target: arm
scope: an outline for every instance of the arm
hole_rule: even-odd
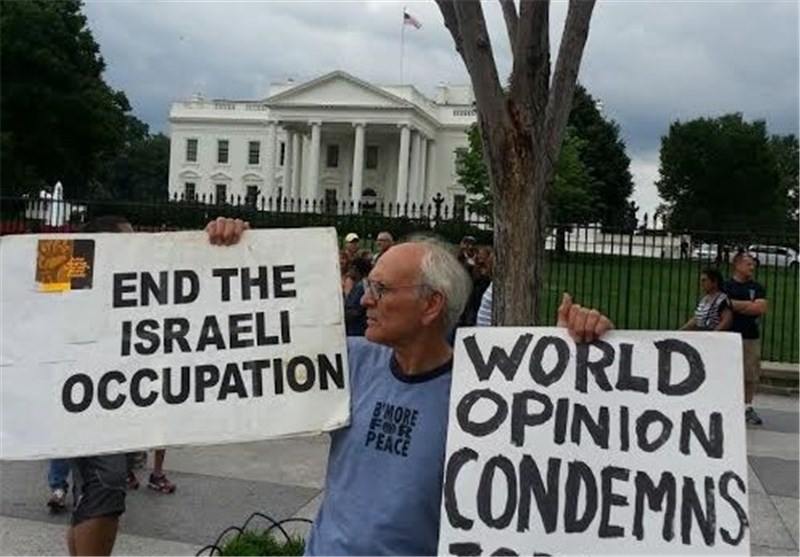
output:
[[[696,321],[694,317],[692,317],[685,323],[681,326],[680,330],[695,330],[696,328]]]
[[[733,318],[733,313],[731,309],[726,307],[721,310],[721,319],[719,325],[715,329],[715,331],[725,331],[730,329],[732,324]]]
[[[767,299],[762,298],[751,301],[743,300],[731,300],[731,305],[734,312],[752,316],[764,316],[767,312]]]

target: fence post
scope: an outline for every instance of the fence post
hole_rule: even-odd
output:
[[[438,227],[441,219],[441,208],[443,203],[445,199],[441,194],[441,192],[437,192],[437,195],[432,199],[435,205],[434,222],[434,227]]]
[[[632,229],[629,233],[628,252],[627,278],[626,285],[626,306],[625,315],[626,315],[624,327],[626,328],[630,328],[630,320],[631,304],[630,300],[631,296],[631,292],[632,258],[633,258],[632,251],[634,232]]]

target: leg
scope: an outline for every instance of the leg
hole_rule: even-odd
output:
[[[166,449],[156,449],[154,452],[154,466],[148,482],[148,487],[162,493],[173,493],[176,488],[175,484],[171,483],[166,477],[163,472],[163,465],[165,458]]]
[[[114,545],[117,533],[119,520],[118,516],[103,516],[88,519],[78,524],[71,528],[74,538],[75,555],[82,556],[110,556]]]
[[[70,526],[67,533],[67,542],[69,554],[70,556],[75,557],[77,554],[75,543],[74,527]]]
[[[71,464],[70,459],[51,459],[48,471],[48,484],[51,491],[51,495],[47,503],[50,511],[56,513],[61,511],[66,507],[67,493],[69,486],[67,479],[69,475]]]
[[[159,476],[163,474],[163,465],[165,458],[166,449],[156,449],[154,452],[154,458],[153,475]]]
[[[743,345],[744,381],[745,416],[746,422],[752,425],[760,425],[764,422],[752,406],[752,402],[760,379],[760,362],[761,356],[760,343],[760,339],[742,339]]]

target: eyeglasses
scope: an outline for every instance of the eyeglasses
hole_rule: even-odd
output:
[[[384,294],[399,290],[413,288],[429,288],[429,286],[425,284],[415,284],[391,286],[366,278],[365,281],[366,290],[377,302],[382,298]]]

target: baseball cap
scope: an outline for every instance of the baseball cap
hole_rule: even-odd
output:
[[[354,233],[350,232],[352,233],[348,233],[345,237],[345,242],[348,243],[355,241],[357,241],[360,239],[358,235],[359,234]]]

